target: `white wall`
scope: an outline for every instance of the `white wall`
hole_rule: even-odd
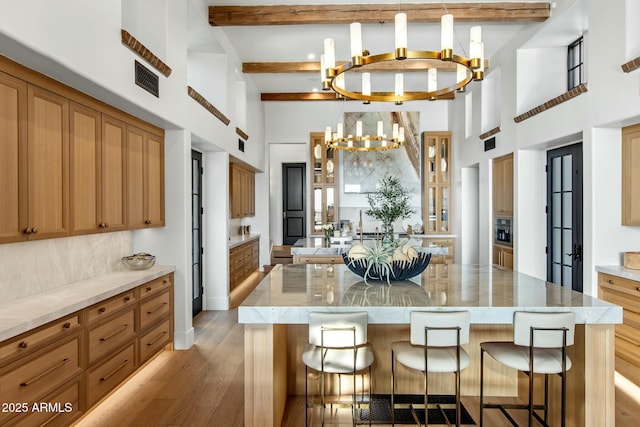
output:
[[[461,168],[461,188],[460,197],[462,201],[460,213],[461,221],[460,236],[457,240],[460,247],[460,263],[465,264],[478,264],[480,256],[479,253],[479,225],[478,221],[479,209],[479,196],[480,192],[479,179],[479,168],[475,166]]]

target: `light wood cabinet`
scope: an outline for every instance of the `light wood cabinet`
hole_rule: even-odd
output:
[[[27,84],[23,81],[4,73],[0,72],[0,212],[0,243],[20,241],[26,238],[23,231],[27,226],[27,190],[26,185],[27,155],[26,132],[27,118]]]
[[[622,306],[623,310],[623,323],[615,325],[615,351],[617,356],[640,368],[640,281],[636,281],[608,274],[598,273],[599,289],[599,298],[603,299],[617,305]]]
[[[230,291],[234,290],[237,286],[259,268],[259,240],[255,239],[234,247],[229,250],[229,270],[230,274],[229,287]]]
[[[513,249],[511,248],[498,245],[493,245],[493,264],[506,269],[513,270]]]
[[[127,181],[126,194],[127,224],[128,228],[139,228],[164,226],[164,144],[162,139],[150,133],[136,127],[127,125]]]
[[[513,217],[513,153],[493,160],[493,206],[494,216],[499,217]]]
[[[635,226],[640,225],[640,124],[635,125],[623,128],[622,133],[622,225],[630,225]]]
[[[312,166],[312,183],[311,212],[312,220],[309,222],[312,224],[311,235],[323,235],[322,225],[329,224],[337,223],[339,219],[338,208],[338,176],[337,172],[338,164],[338,155],[337,150],[327,147],[325,140],[325,133],[314,132],[310,134],[310,163]]]
[[[425,234],[451,234],[451,185],[450,181],[451,159],[451,132],[439,132],[423,132],[422,136],[423,156],[423,221]]]
[[[255,172],[243,167],[236,163],[230,163],[230,196],[231,218],[238,218],[255,216]]]
[[[293,264],[344,264],[344,260],[341,255],[329,256],[313,256],[293,255]]]
[[[0,388],[3,402],[19,402],[27,405],[28,411],[22,412],[0,412],[0,425],[30,426],[37,425],[66,426],[70,424],[133,373],[138,367],[173,341],[173,274],[169,274],[15,337],[0,343]],[[32,405],[41,402],[56,402],[71,405],[58,413],[31,411]]]
[[[0,189],[0,243],[57,237],[164,225],[164,131],[0,56]],[[127,151],[128,127],[137,128],[142,134],[142,144],[133,138],[131,157]],[[130,200],[133,204],[131,217],[136,223],[127,223],[127,205]],[[130,168],[126,168],[128,156],[134,161]],[[131,177],[132,187],[128,192],[128,173]]]
[[[28,221],[24,232],[29,235],[29,239],[39,239],[61,237],[69,235],[69,102],[66,98],[36,86],[28,85],[28,105],[27,109],[28,119],[27,131],[28,151],[27,181]]]

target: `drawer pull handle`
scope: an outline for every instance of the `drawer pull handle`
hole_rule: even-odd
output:
[[[49,368],[32,378],[20,384],[21,387],[26,387],[41,379],[56,370],[60,368],[70,361],[70,358],[64,358],[63,360],[55,364]]]
[[[614,281],[612,279],[608,279],[608,283],[610,284],[614,284]]]
[[[104,307],[100,307],[98,311],[101,314],[105,312],[106,310],[106,308]]]
[[[146,292],[150,292],[152,289],[152,287],[147,287],[146,290]]]
[[[163,302],[155,308],[153,310],[147,311],[148,316],[149,315],[157,311],[162,309],[168,303],[164,302]]]
[[[125,360],[122,364],[115,368],[115,369],[104,376],[100,378],[101,383],[102,382],[106,381],[115,374],[126,366],[129,362],[128,358],[127,360],[126,358]]]
[[[167,333],[166,331],[163,331],[160,335],[153,339],[151,342],[147,343],[147,346],[152,346],[157,342],[163,338]]]
[[[22,349],[26,349],[28,345],[28,343],[24,341],[20,342],[18,346]]]
[[[130,301],[130,297],[128,296],[124,298],[124,302],[129,302]]]
[[[63,328],[65,329],[69,329],[71,327],[71,323],[70,322],[66,322],[63,324]]]
[[[168,282],[165,278],[163,281],[163,284],[167,284]]]
[[[105,337],[101,338],[100,337],[100,342],[104,342],[110,339],[123,332],[128,328],[128,324],[124,324],[117,330],[111,334]]]
[[[638,287],[637,286],[636,291],[640,292],[640,287]]]

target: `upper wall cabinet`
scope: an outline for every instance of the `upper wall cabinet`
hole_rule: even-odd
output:
[[[231,218],[238,218],[255,216],[255,173],[235,163],[230,163],[230,196]]]
[[[74,235],[164,225],[164,144],[163,131],[72,89],[0,56],[0,243],[60,237]],[[127,216],[128,205],[132,209]]]
[[[128,125],[127,130],[127,195],[126,199],[127,213],[127,224],[129,228],[138,228],[164,226],[164,143],[162,139],[141,129]]]
[[[103,114],[91,108],[72,102],[70,108],[70,206],[71,234],[85,234],[100,231],[117,231],[125,228],[125,185],[126,124]]]
[[[622,133],[622,225],[631,225],[636,226],[640,225],[640,123],[639,124],[623,128]]]
[[[495,217],[513,217],[513,153],[493,160],[493,208]]]
[[[423,175],[424,189],[423,202],[424,234],[450,234],[451,230],[450,205],[451,207],[450,176],[451,142],[451,132],[423,132]]]
[[[27,220],[26,211],[26,163],[26,146],[27,84],[21,80],[0,72],[0,142],[0,195],[0,242],[9,242],[22,240],[26,237],[23,231],[26,227]]]

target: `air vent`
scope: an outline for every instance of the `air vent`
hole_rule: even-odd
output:
[[[150,70],[137,61],[135,61],[135,83],[150,93],[159,98],[159,77]]]
[[[244,152],[245,150],[245,141],[241,140],[243,139],[238,139],[238,147],[239,151]]]

